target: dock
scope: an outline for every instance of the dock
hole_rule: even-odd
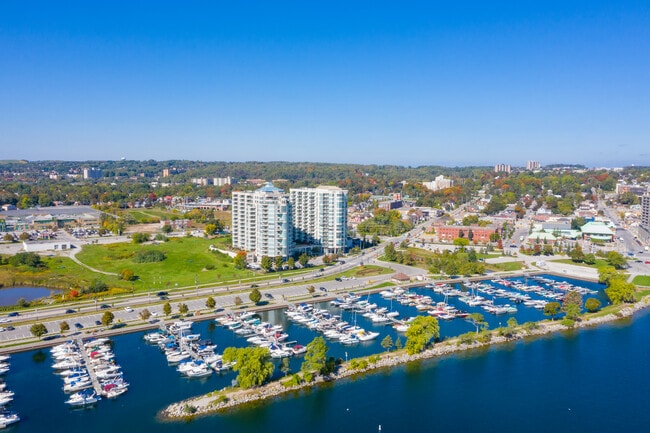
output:
[[[85,366],[90,378],[94,389],[97,395],[102,395],[102,388],[97,377],[90,361],[90,358],[87,353],[83,340],[80,337],[74,340],[80,351],[81,355],[84,360]]]

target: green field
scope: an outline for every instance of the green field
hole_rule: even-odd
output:
[[[523,262],[514,261],[510,262],[506,262],[493,264],[486,264],[486,269],[497,272],[500,271],[517,271],[523,269]]]
[[[650,287],[650,276],[646,275],[638,275],[640,276],[636,276],[633,280],[633,283],[637,285],[638,286]]]
[[[97,270],[114,274],[126,269],[132,270],[138,278],[134,283],[120,280],[116,276],[94,275],[104,280],[109,286],[131,288],[136,291],[159,290],[192,286],[198,282],[199,285],[221,283],[254,277],[255,273],[249,270],[239,270],[235,269],[230,258],[226,255],[209,251],[210,244],[224,249],[229,242],[229,238],[208,239],[189,237],[170,238],[170,242],[146,244],[120,243],[105,245],[85,245],[76,257],[83,263]],[[137,252],[155,250],[163,252],[166,257],[165,261],[152,263],[135,263],[133,259]]]
[[[566,259],[548,260],[546,261],[551,261],[559,263],[567,264],[592,268],[596,269],[602,266],[604,266],[609,265],[607,261],[603,259],[597,258],[595,264],[591,265],[583,263],[579,263],[575,262],[570,259]]]

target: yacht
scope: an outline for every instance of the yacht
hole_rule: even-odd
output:
[[[70,406],[75,407],[90,405],[95,403],[101,399],[94,391],[88,390],[84,390],[73,394],[69,398],[65,403]]]
[[[0,411],[0,427],[5,427],[11,424],[13,424],[19,421],[21,421],[20,420],[19,416],[15,413],[6,411],[2,411],[1,413]]]

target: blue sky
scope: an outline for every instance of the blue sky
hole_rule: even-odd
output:
[[[564,1],[324,2],[156,2],[18,1],[0,1],[0,159],[184,159],[214,161],[311,161],[419,165],[492,165],[499,162],[522,166],[527,159],[549,163],[578,163],[595,166],[650,165],[650,1]]]

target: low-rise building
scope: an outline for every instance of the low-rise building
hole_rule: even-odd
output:
[[[608,225],[603,222],[589,222],[581,227],[582,237],[586,240],[591,240],[591,239],[610,242],[614,239],[614,233]]]
[[[440,242],[453,242],[454,239],[459,238],[466,238],[472,243],[478,243],[483,244],[488,243],[493,235],[500,232],[500,229],[496,226],[486,226],[482,227],[477,225],[466,226],[444,225],[435,225],[434,228]]]

